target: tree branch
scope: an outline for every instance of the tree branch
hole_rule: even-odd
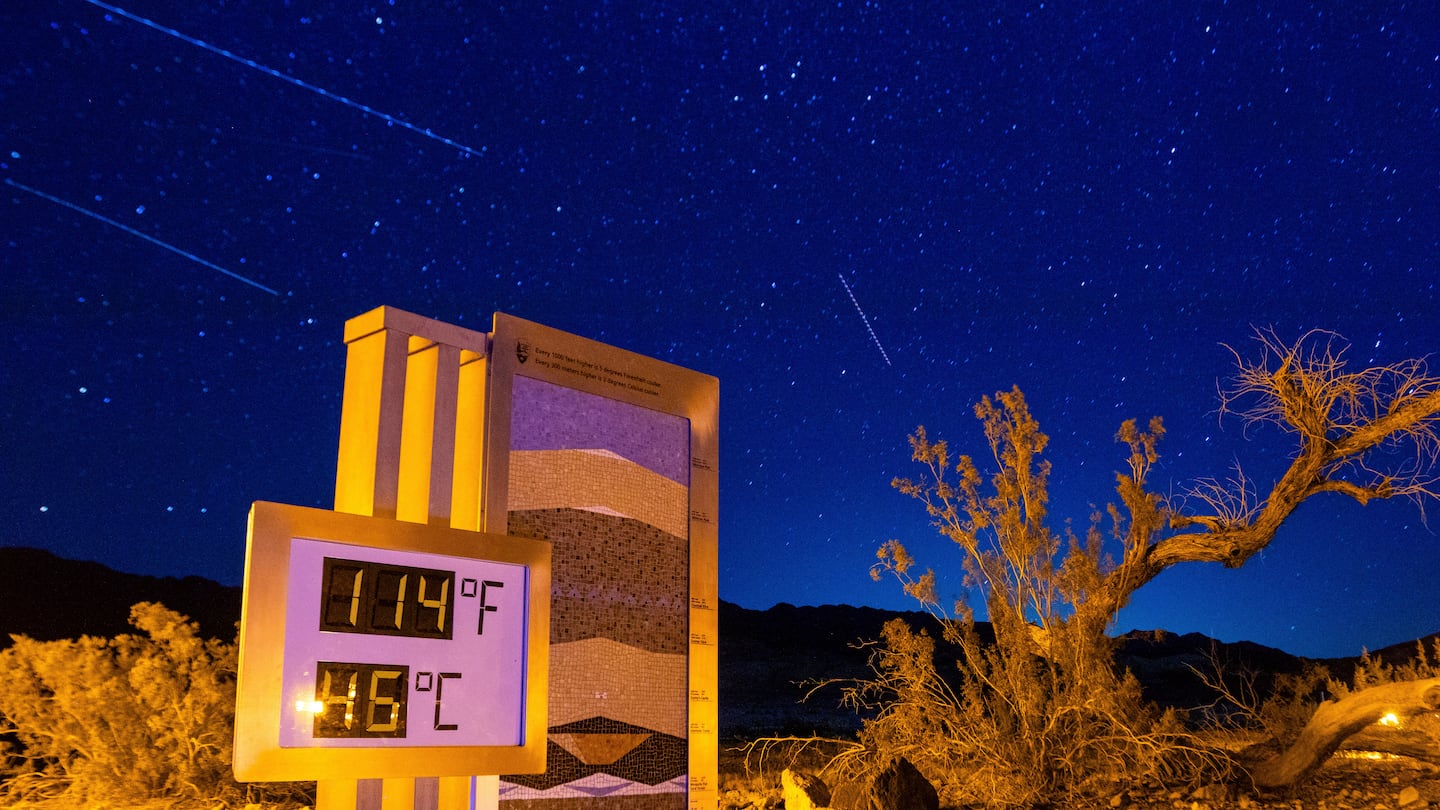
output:
[[[1365,728],[1346,739],[1341,745],[1340,749],[1404,756],[1440,765],[1440,739],[1431,734],[1405,729],[1394,729],[1371,726]]]
[[[1366,505],[1372,499],[1389,497],[1391,488],[1383,483],[1375,487],[1363,487],[1344,480],[1325,480],[1318,483],[1314,488],[1314,492],[1336,492],[1351,497],[1362,505]]]
[[[1421,499],[1438,495],[1428,474],[1440,458],[1440,377],[1430,375],[1423,359],[1347,372],[1344,346],[1332,332],[1314,331],[1287,346],[1270,330],[1256,333],[1262,348],[1260,359],[1249,362],[1236,353],[1237,374],[1229,390],[1221,390],[1221,412],[1238,415],[1247,427],[1272,423],[1297,436],[1298,445],[1289,467],[1261,500],[1242,470],[1223,483],[1209,478],[1192,486],[1185,497],[1200,502],[1199,514],[1156,505],[1156,497],[1144,490],[1149,464],[1139,464],[1133,424],[1127,422],[1117,438],[1130,444],[1130,474],[1119,473],[1117,491],[1130,516],[1122,562],[1106,575],[1089,607],[1090,620],[1112,619],[1135,591],[1170,566],[1185,562],[1214,562],[1237,568],[1271,542],[1282,523],[1309,497],[1328,491],[1345,495],[1364,505],[1373,500],[1400,496]],[[1373,449],[1404,443],[1413,446],[1415,458],[1390,471],[1369,459]],[[1164,512],[1168,517],[1168,537],[1155,518]],[[1153,444],[1145,455],[1153,462]]]
[[[1314,771],[1351,736],[1372,725],[1388,714],[1403,718],[1440,708],[1440,678],[1382,684],[1349,695],[1339,700],[1322,703],[1295,741],[1289,748],[1254,765],[1249,771],[1257,787],[1279,787],[1290,784]]]

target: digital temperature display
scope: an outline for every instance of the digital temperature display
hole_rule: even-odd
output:
[[[545,675],[548,634],[549,545],[544,542],[261,502],[253,507],[242,624],[236,724],[236,774],[243,780],[287,780],[350,776],[358,769],[375,776],[432,775],[535,771],[544,767]]]
[[[385,566],[370,562],[326,557],[324,561],[323,581],[324,589],[320,613],[320,629],[328,631],[443,639],[452,639],[453,611],[451,596],[454,591],[455,572],[399,566]]]
[[[406,732],[408,667],[401,665],[385,665],[326,662],[317,663],[319,685],[316,692],[313,736],[319,738],[404,737]]]
[[[373,745],[514,745],[522,741],[525,671],[523,602],[529,585],[526,568],[514,564],[395,549],[363,548],[327,539],[294,536],[289,542],[291,575],[287,598],[285,657],[281,672],[285,692],[297,696],[292,704],[282,705],[281,745],[339,747]],[[422,698],[435,722],[417,722],[407,719]]]

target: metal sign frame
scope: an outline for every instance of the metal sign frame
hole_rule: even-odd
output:
[[[550,545],[543,542],[451,528],[257,501],[251,509],[240,634],[234,762],[237,779],[244,781],[290,781],[368,777],[463,776],[474,774],[539,772],[545,769],[549,632]],[[292,570],[291,549],[293,539],[329,541],[355,547],[413,552],[517,565],[527,568],[523,729],[521,746],[429,746],[387,747],[382,740],[369,747],[281,747],[281,720],[284,703],[281,674],[285,655],[287,601]],[[288,605],[288,610],[303,610],[299,605]]]

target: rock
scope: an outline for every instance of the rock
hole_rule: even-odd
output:
[[[836,788],[832,800],[833,810],[939,810],[939,800],[937,791],[911,763],[902,757],[897,757],[870,779],[861,783],[845,783]]]
[[[870,792],[872,810],[939,810],[938,792],[911,762],[902,757],[898,757],[874,777]]]
[[[830,807],[831,801],[831,791],[819,777],[804,771],[793,771],[788,768],[782,771],[781,778],[785,810],[818,810]]]
[[[1126,797],[1123,792],[1112,797],[1108,805],[1113,808],[1118,808],[1123,807]]]
[[[1418,789],[1413,786],[1408,786],[1400,791],[1397,797],[1397,801],[1400,807],[1424,806],[1420,804],[1421,798]]]

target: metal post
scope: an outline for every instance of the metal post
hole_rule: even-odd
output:
[[[489,336],[382,306],[346,322],[347,358],[336,481],[335,511],[475,530],[483,529],[480,465],[486,366]],[[471,807],[472,787],[470,777],[321,780],[317,788],[317,810],[459,810]],[[481,778],[480,785],[490,785],[491,800],[480,802],[494,806],[498,777]]]

